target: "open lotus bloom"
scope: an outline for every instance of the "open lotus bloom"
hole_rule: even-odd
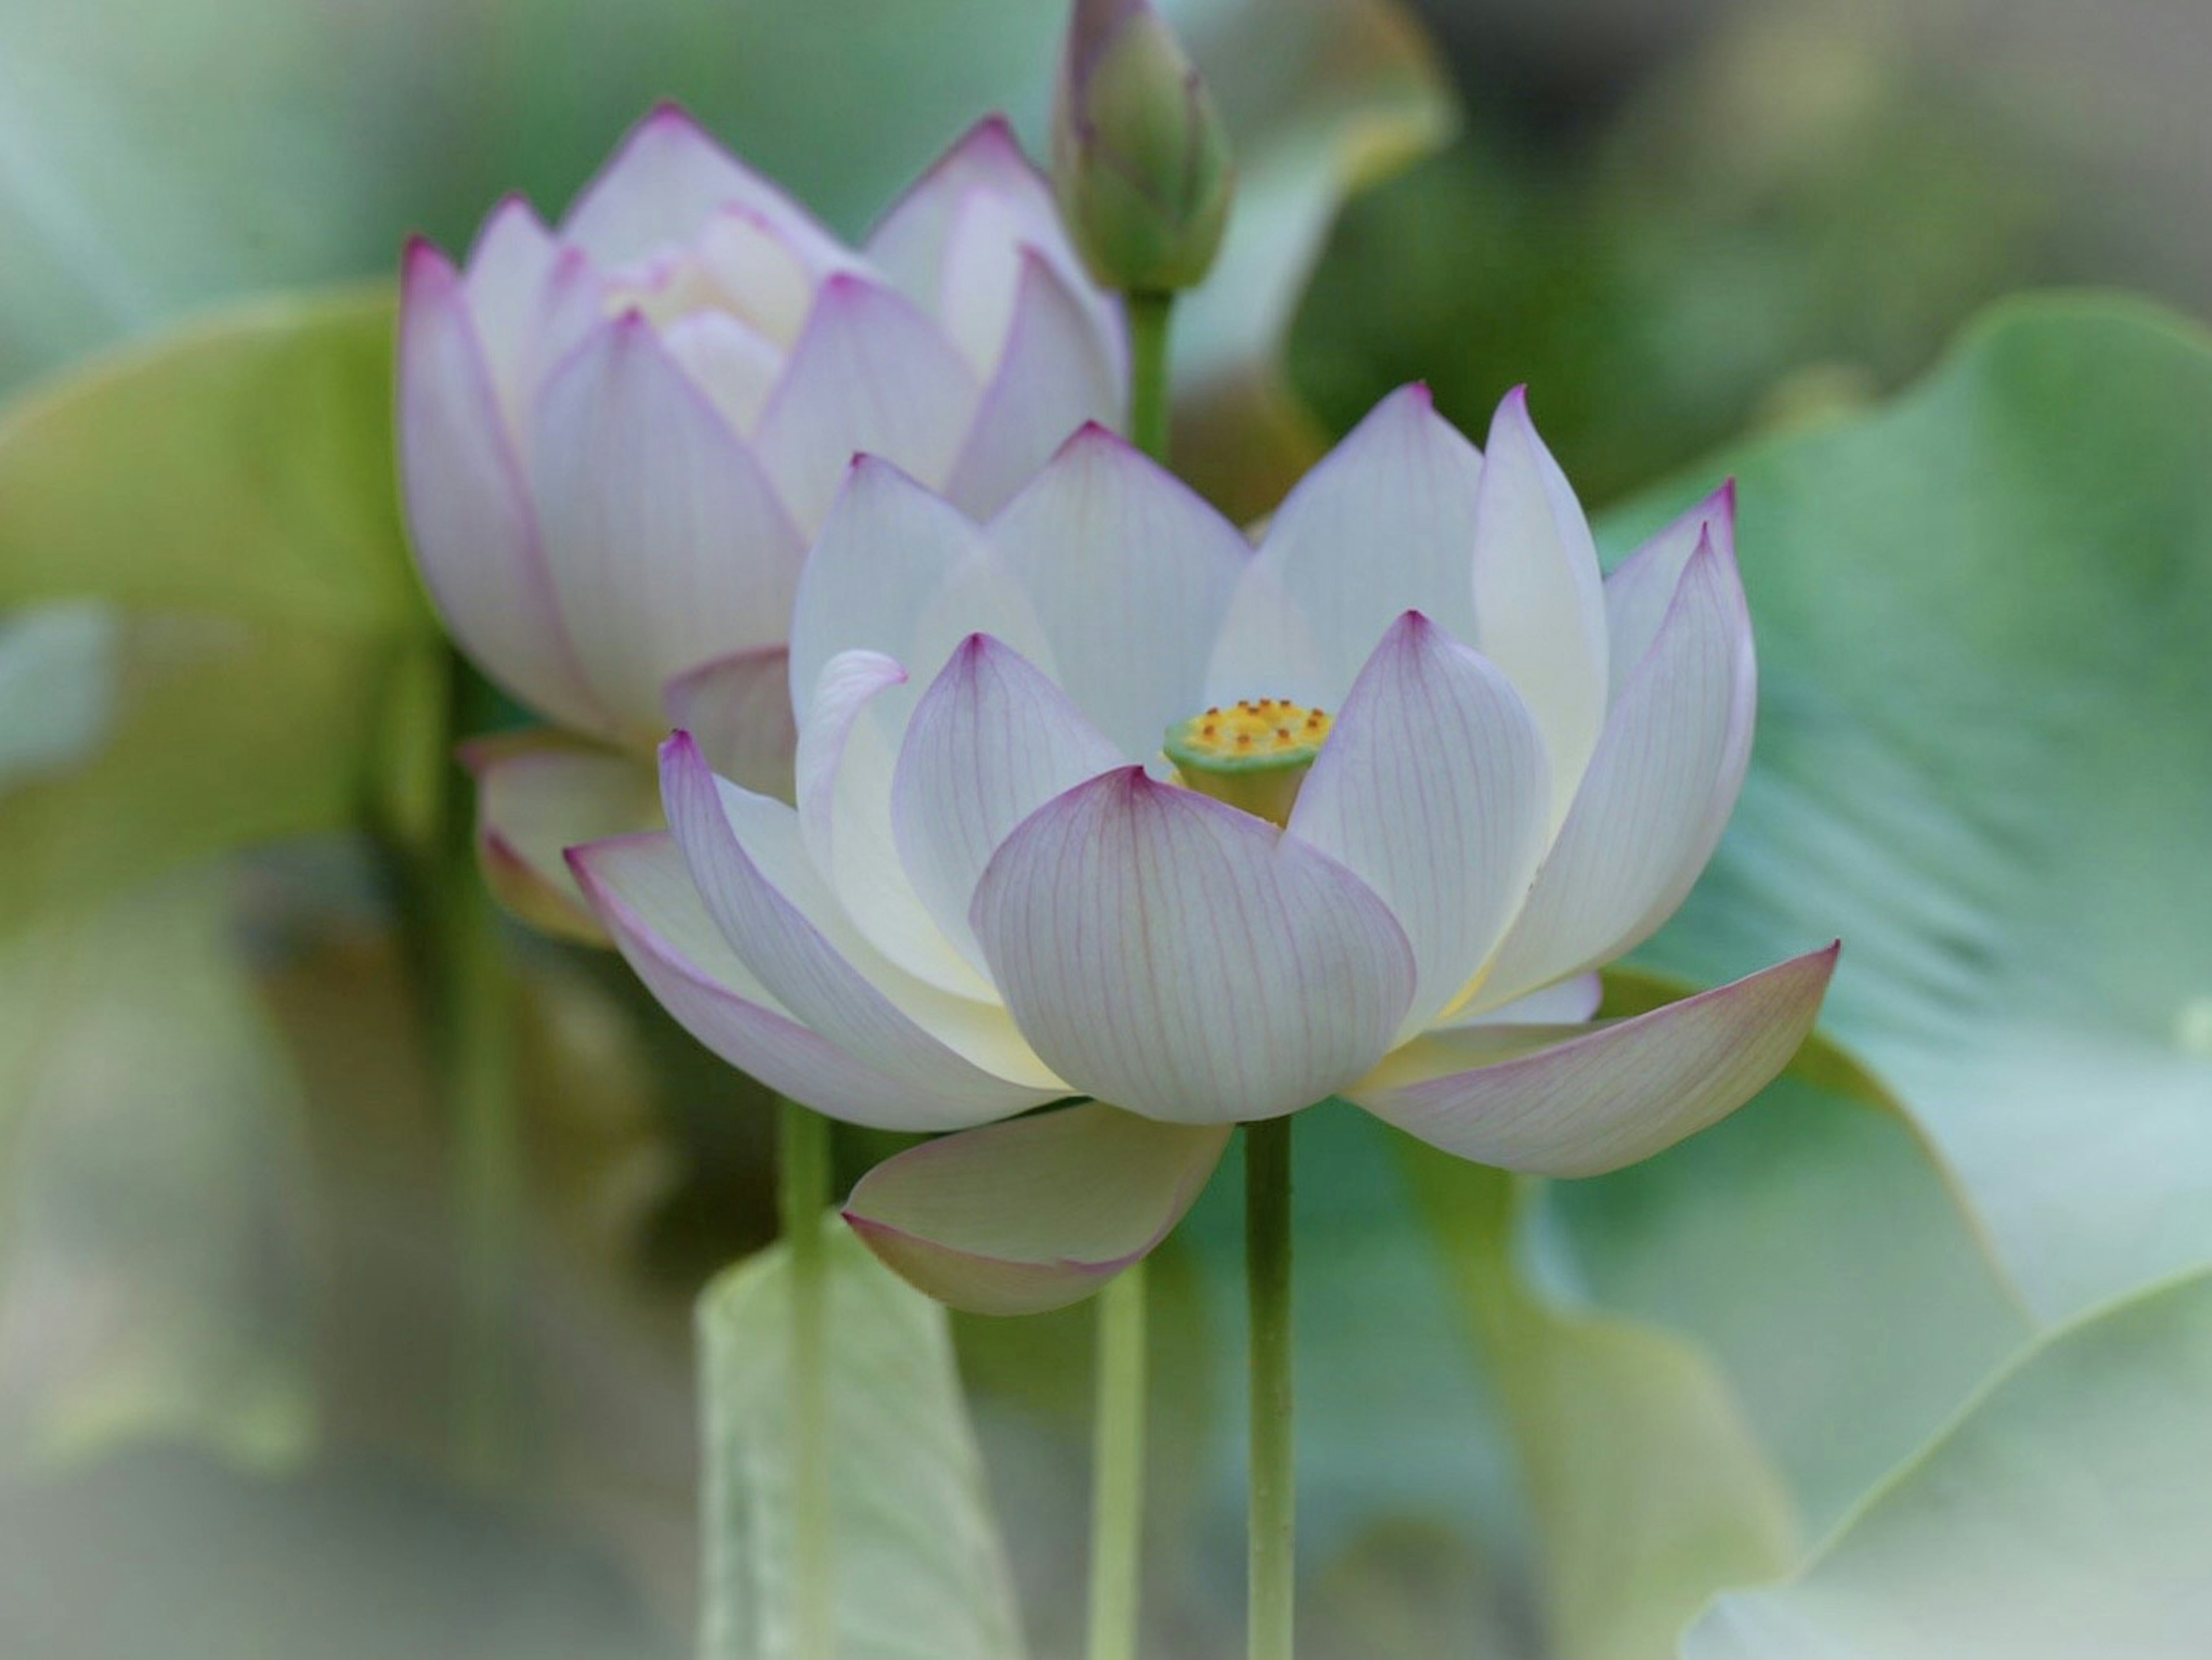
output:
[[[726,771],[755,788],[787,791],[793,731],[787,694],[786,634],[801,561],[856,451],[882,454],[973,513],[992,512],[1079,426],[1120,410],[1127,353],[1117,310],[1089,284],[1059,224],[1048,188],[999,120],[973,129],[884,217],[861,249],[849,249],[672,106],[647,118],[554,229],[516,198],[490,216],[464,270],[419,240],[406,253],[399,347],[400,449],[409,519],[425,581],[456,641],[490,677],[558,728],[645,760],[673,721],[689,724]],[[559,854],[562,847],[629,822],[655,822],[650,765],[625,766],[573,739],[493,747],[477,757],[487,869],[509,903],[550,925],[585,921]]]
[[[799,725],[796,808],[719,776],[685,733],[662,751],[669,832],[607,841],[571,854],[599,914],[639,973],[699,1038],[774,1087],[838,1117],[902,1129],[965,1129],[887,1162],[855,1189],[848,1214],[887,1262],[948,1302],[1010,1313],[1083,1296],[1158,1242],[1197,1195],[1234,1125],[1340,1096],[1457,1155],[1522,1171],[1593,1174],[1648,1156],[1735,1110],[1782,1068],[1810,1029],[1834,964],[1832,946],[1632,1019],[1596,1022],[1597,967],[1643,940],[1676,908],[1715,847],[1744,775],[1756,702],[1753,642],[1733,553],[1733,492],[1718,492],[1602,579],[1583,513],[1514,394],[1480,455],[1413,387],[1389,398],[1282,504],[1258,550],[1183,486],[1102,429],[1081,433],[985,526],[883,462],[858,462],[799,585],[790,649]],[[1079,1095],[1089,1104],[971,1129]]]

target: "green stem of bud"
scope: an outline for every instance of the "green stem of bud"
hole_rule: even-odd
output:
[[[1167,291],[1127,293],[1124,301],[1130,339],[1131,387],[1127,435],[1132,443],[1163,465],[1168,462],[1171,399],[1169,384],[1170,335],[1174,295]]]

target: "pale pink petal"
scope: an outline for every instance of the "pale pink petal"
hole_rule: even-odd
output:
[[[1476,632],[1472,642],[1510,676],[1535,717],[1553,765],[1553,825],[1562,821],[1602,729],[1607,702],[1608,643],[1601,575],[1588,523],[1571,487],[1528,418],[1525,389],[1516,389],[1500,405],[1492,423],[1476,499],[1474,569]]]
[[[545,550],[567,626],[596,691],[646,741],[665,731],[660,694],[666,679],[710,658],[783,639],[804,547],[761,470],[708,401],[665,352],[648,325],[634,313],[605,324],[549,382],[542,394],[532,474]]]
[[[604,736],[617,727],[586,685],[563,626],[539,545],[538,526],[457,274],[436,248],[418,240],[405,254],[398,342],[398,449],[409,526],[419,568],[447,628],[477,665],[524,703],[562,725]]]
[[[687,729],[716,773],[751,791],[785,801],[794,799],[793,762],[798,736],[789,695],[787,652],[783,647],[758,647],[711,660],[669,680],[662,697],[672,727]]]
[[[1427,387],[1414,384],[1386,397],[1288,496],[1271,520],[1254,566],[1287,600],[1317,647],[1316,676],[1310,684],[1244,684],[1264,662],[1275,628],[1271,608],[1257,615],[1242,603],[1223,641],[1208,685],[1209,701],[1280,695],[1333,708],[1340,701],[1387,629],[1407,610],[1421,610],[1457,640],[1476,641],[1473,568],[1475,499],[1483,462],[1473,446],[1435,411]],[[1257,623],[1265,638],[1247,638]]]
[[[581,842],[656,827],[662,820],[653,767],[635,754],[586,746],[554,732],[533,732],[475,740],[460,751],[477,786],[476,836],[478,857],[489,886],[507,909],[540,931],[597,944],[606,943],[574,881],[564,855],[567,848]]]
[[[561,225],[561,235],[605,267],[626,264],[661,247],[690,243],[717,210],[733,204],[747,208],[772,222],[793,247],[811,258],[837,246],[836,241],[787,195],[734,159],[682,108],[664,103],[631,130],[605,167],[578,198]]]
[[[1559,1177],[1593,1176],[1640,1160],[1713,1123],[1750,1099],[1785,1067],[1812,1029],[1838,951],[1832,946],[1649,1013],[1594,1029],[1477,1026],[1416,1040],[1344,1094],[1400,1128],[1460,1157],[1516,1171]],[[1533,1042],[1556,1035],[1565,1040],[1509,1059],[1496,1058],[1516,1036]]]
[[[662,747],[663,806],[708,909],[731,946],[783,1009],[836,1046],[879,1070],[913,1076],[942,1095],[975,1094],[991,1104],[977,1118],[996,1116],[1072,1092],[1030,1052],[1002,1007],[951,995],[914,978],[884,958],[856,928],[806,855],[793,808],[715,778],[688,734],[678,733]]]
[[[1158,782],[1133,766],[1077,786],[1026,818],[1001,845],[979,884],[971,917],[1000,991],[1036,1051],[1080,1091],[1169,1122],[1218,1123],[1280,1116],[1325,1098],[1367,1070],[1387,1048],[1413,991],[1412,952],[1386,905],[1346,870],[1291,835],[1197,794]]]
[[[751,433],[784,366],[783,350],[754,328],[723,310],[702,310],[687,316],[661,331],[662,344],[694,384],[708,397],[732,432],[742,437]]]
[[[1061,690],[1018,653],[985,634],[970,635],[923,696],[908,725],[894,774],[891,809],[898,849],[911,884],[945,933],[979,969],[985,962],[968,918],[977,885],[994,851],[1018,824],[1052,798],[1122,761],[1114,745],[1089,724]]]
[[[1003,354],[983,395],[961,455],[950,474],[945,494],[970,514],[981,518],[998,511],[1076,430],[1088,423],[1112,423],[1121,417],[1121,393],[1116,364],[1090,321],[1077,295],[1040,256],[1025,252],[1018,261],[1018,279]]]
[[[756,210],[738,207],[716,215],[704,226],[692,248],[693,258],[744,319],[782,347],[795,340],[812,305],[815,289],[830,271],[815,268],[781,237],[775,224]],[[854,263],[840,260],[830,269],[851,269]]]
[[[830,659],[847,650],[877,651],[901,663],[928,664],[913,653],[919,621],[958,569],[981,554],[981,532],[967,517],[890,463],[866,456],[854,462],[802,570],[790,626],[792,695],[802,724],[807,717],[816,686]]]
[[[1091,721],[1134,761],[1157,755],[1168,727],[1203,709],[1206,664],[1237,581],[1250,559],[1249,544],[1228,520],[1168,472],[1102,427],[1080,430],[988,528],[991,558],[1029,601],[1049,643],[1053,676]]]
[[[1702,542],[1709,538],[1728,564],[1735,566],[1735,489],[1732,479],[1645,541],[1605,579],[1604,592],[1610,647],[1610,690],[1613,701],[1618,702],[1631,677],[1650,648],[1674,601],[1686,565]]]
[[[1603,999],[1602,976],[1595,970],[1569,977],[1505,1003],[1458,1017],[1431,1029],[1438,1033],[1469,1026],[1546,1025],[1582,1025],[1594,1018]]]
[[[1521,903],[1546,846],[1550,798],[1547,765],[1533,718],[1504,675],[1416,611],[1395,622],[1363,670],[1302,788],[1288,826],[1292,832],[1346,866],[1390,906],[1413,950],[1419,982],[1401,1031],[1418,1031],[1455,1000],[1492,951]]]
[[[674,837],[664,832],[599,842],[571,850],[570,863],[593,910],[634,970],[677,1021],[712,1051],[781,1094],[845,1121],[890,1130],[958,1129],[1018,1108],[1004,1091],[973,1089],[958,1081],[948,1091],[933,1075],[880,1071],[837,1048],[791,1017],[730,949],[703,904]]]
[[[1741,787],[1748,757],[1756,690],[1749,619],[1734,566],[1707,539],[1689,562],[1659,634],[1623,689],[1563,828],[1476,1000],[1483,1006],[1619,956],[1650,935],[1680,903],[1716,847]]]
[[[942,1138],[892,1157],[863,1177],[845,1207],[845,1219],[884,1262],[936,1299],[971,1312],[1006,1316],[1042,1312],[1088,1297],[1163,1241],[1198,1197],[1226,1146],[1231,1127],[1169,1125],[1092,1103]]]
[[[1021,214],[1001,196],[973,191],[957,209],[946,249],[945,275],[936,313],[938,322],[981,379],[988,382],[1004,355],[1024,267],[1032,263],[1050,269],[1043,256],[1024,245]],[[1085,320],[1078,312],[1073,319],[1077,331],[1084,331]]]
[[[977,406],[981,389],[975,374],[939,328],[896,292],[856,275],[841,274],[823,283],[784,374],[761,417],[757,441],[763,459],[803,526],[821,526],[854,454],[863,452],[885,458],[924,483],[939,483],[950,472]]]
[[[527,430],[526,411],[534,380],[545,366],[537,340],[562,249],[526,200],[513,195],[501,202],[484,223],[465,263],[462,279],[478,337],[510,431],[520,434]]]

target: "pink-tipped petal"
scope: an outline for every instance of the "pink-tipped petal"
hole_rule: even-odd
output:
[[[680,849],[665,832],[599,842],[571,850],[570,863],[592,910],[634,970],[678,1022],[712,1051],[785,1096],[848,1122],[892,1130],[959,1129],[997,1116],[1000,1103],[990,1091],[940,1088],[929,1074],[884,1073],[844,1052],[792,1018],[732,952],[703,906]]]
[[[1786,1066],[1813,1027],[1838,952],[1832,946],[1641,1016],[1593,1029],[1475,1026],[1419,1038],[1346,1093],[1354,1102],[1407,1132],[1459,1157],[1515,1171],[1558,1177],[1598,1175],[1650,1156],[1717,1122],[1750,1099]],[[1514,1049],[1555,1037],[1562,1040],[1518,1055]]]
[[[663,702],[672,726],[688,730],[714,770],[750,791],[787,801],[794,799],[793,766],[798,733],[790,700],[787,649],[769,645],[714,659],[671,679],[664,689]]]
[[[1307,625],[1318,649],[1318,680],[1293,692],[1243,682],[1266,657],[1267,643],[1244,638],[1266,617],[1253,617],[1243,605],[1219,648],[1216,671],[1209,678],[1210,702],[1260,695],[1292,695],[1335,708],[1393,621],[1407,610],[1421,610],[1455,638],[1473,644],[1476,635],[1472,570],[1475,498],[1483,464],[1474,447],[1435,410],[1426,387],[1409,385],[1386,398],[1290,493],[1271,520],[1255,566],[1270,575]]]
[[[1610,690],[1613,701],[1618,702],[1632,677],[1652,646],[1673,603],[1686,565],[1701,544],[1708,539],[1730,568],[1735,565],[1735,490],[1732,479],[1644,542],[1605,579],[1604,592],[1610,647]]]
[[[945,495],[974,516],[987,517],[1005,504],[1076,430],[1088,423],[1109,423],[1119,416],[1121,397],[1115,364],[1075,293],[1040,255],[1024,252],[1004,345],[959,459],[950,473]]]
[[[968,917],[977,885],[995,849],[1022,819],[1060,793],[1121,763],[1121,757],[1058,687],[1011,648],[980,633],[964,642],[925,693],[908,724],[893,779],[892,811],[899,854],[915,889],[945,933],[980,968],[985,962]]]
[[[510,431],[526,432],[530,397],[536,374],[544,367],[538,343],[548,295],[559,261],[560,246],[526,201],[512,196],[499,205],[484,222],[466,262],[463,283],[489,370]]]
[[[1066,1305],[1091,1294],[1159,1244],[1195,1201],[1225,1148],[1231,1127],[1168,1125],[1093,1103],[945,1137],[893,1157],[865,1176],[847,1202],[845,1219],[881,1260],[923,1292],[957,1309],[999,1316],[1032,1314]]]
[[[1553,825],[1561,823],[1603,727],[1607,702],[1608,644],[1601,574],[1589,525],[1571,487],[1529,419],[1525,392],[1517,389],[1501,403],[1491,428],[1474,514],[1474,581],[1476,632],[1472,643],[1507,673],[1527,702],[1544,736],[1553,769]]]
[[[538,528],[459,277],[442,252],[418,241],[406,255],[399,324],[398,400],[399,459],[410,530],[422,576],[449,629],[475,662],[522,702],[554,721],[579,730],[609,736],[617,725],[586,686],[564,628],[538,542]]]
[[[516,916],[544,932],[599,945],[607,943],[572,878],[564,851],[580,842],[657,827],[662,820],[653,767],[635,754],[586,747],[554,733],[532,733],[480,740],[462,751],[477,784],[476,837],[480,865],[495,895]]]
[[[949,474],[977,406],[981,388],[973,370],[938,327],[895,290],[850,274],[823,283],[784,374],[761,417],[757,441],[760,454],[803,525],[822,526],[854,454],[863,452],[884,457],[925,483],[939,483]]]
[[[1002,1008],[951,995],[916,980],[884,958],[855,927],[806,855],[793,809],[715,778],[688,734],[678,733],[662,747],[663,806],[709,913],[736,953],[781,1006],[835,1047],[884,1072],[909,1077],[943,1098],[977,1099],[977,1121],[1017,1111],[1070,1092],[1028,1049]]]
[[[793,605],[790,638],[793,700],[802,723],[807,719],[817,685],[830,660],[847,650],[872,650],[902,663],[927,663],[914,652],[918,623],[957,572],[981,555],[981,532],[967,517],[896,466],[875,457],[855,460],[805,562]]]
[[[1367,1070],[1387,1048],[1413,991],[1413,961],[1403,933],[1382,902],[1340,865],[1261,821],[1194,793],[1157,782],[1133,766],[1075,787],[1031,815],[1006,840],[983,873],[970,915],[1000,989],[1036,1051],[1080,1091],[1168,1122],[1218,1123],[1279,1116],[1323,1098]]]
[[[1687,564],[1666,620],[1614,705],[1572,808],[1478,997],[1484,1006],[1616,958],[1650,935],[1681,902],[1717,845],[1747,766],[1756,690],[1749,619],[1735,568],[1707,539]]]
[[[668,103],[655,109],[630,131],[608,162],[579,197],[561,224],[562,236],[604,266],[625,264],[661,247],[690,243],[715,212],[735,204],[771,221],[794,247],[815,257],[837,247],[836,240],[784,192],[734,159],[684,110]]]
[[[1541,739],[1524,703],[1502,672],[1416,611],[1394,623],[1359,675],[1297,798],[1289,830],[1350,868],[1390,906],[1413,948],[1419,978],[1402,1031],[1419,1031],[1455,1000],[1492,952],[1522,901],[1546,847],[1550,805],[1548,770]]]
[[[1115,435],[1088,426],[1073,437],[988,528],[992,558],[1026,599],[1045,631],[1054,677],[1089,718],[1133,761],[1157,755],[1167,727],[1202,709],[1205,667],[1236,584],[1249,561],[1249,547],[1236,528],[1189,489]]]
[[[623,716],[633,737],[647,742],[665,731],[661,691],[669,678],[712,657],[782,640],[805,547],[761,469],[640,318],[630,316],[606,323],[548,383],[541,397],[532,477],[546,554],[568,632],[600,699]]]

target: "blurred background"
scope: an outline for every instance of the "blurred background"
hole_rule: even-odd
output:
[[[1419,378],[1471,433],[1524,380],[1547,435],[1615,547],[1668,490],[1711,487],[1747,440],[1794,575],[1752,575],[1771,696],[1787,699],[1729,855],[1649,964],[1695,980],[1732,966],[1786,891],[1795,950],[1860,923],[1874,962],[1838,988],[1844,1038],[1882,1061],[1882,1085],[1827,1051],[1735,1125],[1642,1171],[1547,1195],[1410,1162],[1352,1115],[1314,1114],[1300,1201],[1306,1652],[1329,1657],[1654,1657],[1711,1590],[1782,1573],[2023,1342],[2096,1300],[2195,1262],[2201,1225],[2164,1226],[2109,1274],[2073,1250],[2106,1212],[2038,1233],[2050,1183],[2014,1189],[1954,1103],[1989,1081],[1895,1006],[1948,1008],[1945,973],[2067,935],[2069,916],[1996,876],[2096,863],[2142,874],[2142,934],[2082,948],[2090,988],[2049,992],[2158,1050],[2127,1076],[2182,1117],[2212,1125],[2212,901],[2186,828],[2212,800],[2202,718],[2211,408],[2191,368],[2101,394],[2169,445],[2090,444],[2148,506],[2099,518],[2081,477],[2009,520],[1884,520],[1878,548],[1802,526],[1888,489],[1906,462],[2033,492],[2066,426],[2067,374],[2007,356],[1976,385],[2040,376],[2037,420],[1820,442],[1934,366],[1971,316],[2014,289],[2096,285],[2212,311],[2212,10],[2194,1],[1192,0],[1172,7],[1228,108],[1246,179],[1231,254],[1184,319],[1180,459],[1218,502],[1250,516],[1389,388]],[[1060,15],[1038,0],[0,0],[0,1651],[12,1657],[662,1656],[687,1652],[702,1574],[692,1303],[710,1276],[774,1234],[768,1104],[677,1034],[610,958],[509,933],[528,1169],[490,1262],[456,1218],[469,1160],[442,1107],[434,918],[459,893],[448,854],[466,794],[446,762],[447,665],[396,528],[386,392],[392,273],[410,230],[457,250],[509,190],[555,213],[650,103],[670,96],[852,234],[977,113],[1004,107],[1038,151]],[[2007,748],[1952,824],[1942,751],[1832,662],[1817,619],[1846,592],[1857,627],[1910,629],[1929,596],[1869,587],[1953,543],[2033,548],[2144,547],[2124,625],[2156,643],[2051,704],[2152,709],[2162,793],[2054,850]],[[1235,1183],[1226,1171],[1158,1268],[1152,1653],[1232,1652],[1243,1590]],[[956,1325],[960,1359],[1034,1654],[1075,1651],[1085,1537],[1088,1316]],[[1816,733],[1845,745],[1857,814],[1840,849],[1795,826]],[[1958,696],[1996,745],[2040,621]],[[1673,1463],[1574,1473],[1599,1424],[1666,1447]],[[2063,560],[2050,602],[2105,621],[2120,599],[2069,587]],[[849,1178],[888,1144],[854,1134],[839,1147]],[[2202,1202],[2195,1176],[2153,1199]]]

